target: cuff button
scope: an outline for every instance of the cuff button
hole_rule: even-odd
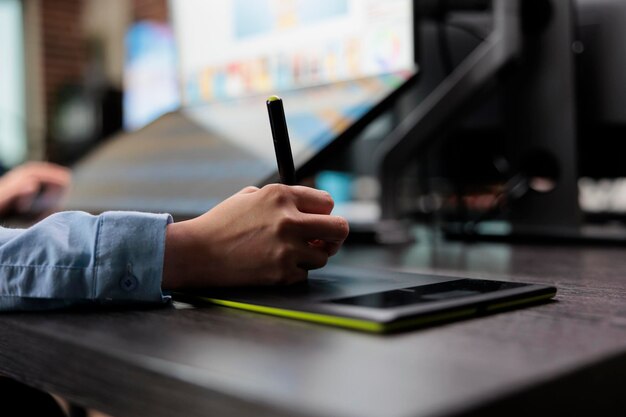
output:
[[[130,264],[127,269],[126,275],[121,278],[119,283],[122,290],[129,292],[136,289],[138,285],[138,280],[136,276],[132,272],[132,267]]]

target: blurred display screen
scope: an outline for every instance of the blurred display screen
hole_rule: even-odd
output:
[[[183,98],[183,103],[187,105],[255,94],[277,93],[298,88],[360,78],[409,69],[414,66],[413,43],[412,2],[408,0],[237,0],[210,1],[200,0],[172,0],[171,5],[174,28],[177,39]]]
[[[133,130],[143,127],[165,113],[177,109],[180,104],[180,93],[178,83],[175,41],[171,29],[167,25],[151,22],[139,22],[132,25],[126,36],[126,57],[124,75],[124,127],[128,130]]]

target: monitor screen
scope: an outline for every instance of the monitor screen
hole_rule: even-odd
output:
[[[170,3],[179,52],[179,65],[184,105],[190,105],[256,94],[274,94],[293,89],[360,78],[410,69],[414,66],[412,0],[223,0],[217,1],[195,0],[174,0]]]

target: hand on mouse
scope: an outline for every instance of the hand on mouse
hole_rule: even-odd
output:
[[[309,270],[323,267],[331,256],[337,252],[348,234],[348,224],[345,219],[330,214],[334,204],[328,193],[303,186],[290,186],[271,184],[262,188],[248,187],[224,201],[203,215],[194,219],[168,225],[167,230],[162,287],[169,290],[217,286],[228,286],[290,284],[305,280]]]
[[[0,215],[5,215],[12,212],[19,214],[29,211],[38,195],[46,188],[53,188],[61,194],[69,185],[71,180],[70,170],[61,166],[55,164],[43,162],[28,162],[13,169],[0,178]]]

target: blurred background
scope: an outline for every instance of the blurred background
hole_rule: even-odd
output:
[[[109,1],[87,0],[0,0],[0,61],[2,65],[0,77],[0,162],[6,169],[28,159],[45,159],[63,164],[74,162],[100,141],[124,127],[123,105],[125,100],[132,100],[132,60],[155,50],[163,67],[151,66],[156,76],[164,80],[175,71],[167,0],[115,0]],[[153,90],[158,93],[157,102],[140,114],[129,116],[128,126],[136,127],[160,113],[176,106],[178,100],[172,77],[172,87],[168,90],[166,85]]]
[[[330,189],[338,202],[398,200],[390,217],[473,225],[502,218],[538,226],[600,222],[626,222],[626,85],[626,55],[623,47],[626,36],[626,4],[623,0],[525,1],[520,14],[520,48],[511,64],[501,66],[491,82],[478,85],[462,111],[443,109],[447,119],[426,140],[408,135],[403,141],[417,143],[402,164],[393,192],[380,184],[379,161],[372,160],[394,129],[452,76],[489,36],[496,24],[490,1],[295,1],[258,1],[234,0],[227,2],[145,0],[0,0],[0,166],[6,170],[27,160],[45,160],[71,166],[120,131],[134,138],[91,161],[88,174],[74,176],[82,198],[75,207],[91,210],[126,208],[177,211],[197,215],[223,197],[207,201],[207,177],[222,178],[206,167],[206,155],[198,151],[216,126],[209,113],[194,113],[194,106],[211,102],[225,103],[234,96],[298,88],[402,70],[417,62],[419,70],[417,86],[396,100],[345,148],[314,168],[317,187]],[[272,54],[291,36],[309,36],[292,21],[294,4],[313,21],[318,34],[340,37],[342,43],[334,53],[307,48],[288,56],[290,74],[281,73],[281,56],[270,56],[275,73],[269,74],[267,58],[228,63],[228,49],[242,46],[223,41],[220,16],[228,16],[240,30],[232,38]],[[269,35],[272,43],[255,43],[270,2],[285,20],[274,22],[294,31]],[[257,120],[247,113],[245,118],[219,118],[250,140],[257,122],[267,128],[264,114]],[[309,133],[334,113],[323,110],[315,125],[304,119],[301,124]],[[361,24],[353,28],[325,23],[336,15]],[[88,204],[111,189],[114,182],[121,204],[107,193],[107,203]],[[151,180],[155,189],[147,198],[130,200],[148,188],[146,178]],[[221,66],[200,65],[208,55],[221,58]],[[151,125],[156,119],[182,107],[189,109]],[[112,161],[128,156],[127,165],[112,170]],[[354,113],[349,121],[333,119],[333,123],[356,123],[362,115]],[[136,167],[148,147],[155,153],[143,156],[144,172]],[[384,96],[369,97],[371,106]],[[177,191],[186,183],[188,196]],[[190,204],[172,207],[173,200]],[[369,217],[381,216],[377,207]]]

